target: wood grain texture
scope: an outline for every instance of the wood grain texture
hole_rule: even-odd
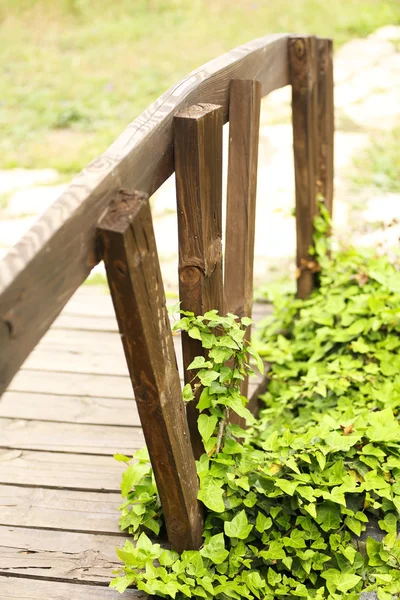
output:
[[[135,193],[131,195],[123,194],[118,196],[99,226],[107,275],[140,417],[157,484],[170,543],[179,552],[200,547],[202,540],[203,523],[200,506],[197,500],[198,484],[195,464],[191,448],[180,383],[155,240],[149,203],[146,195]]]
[[[308,252],[313,236],[313,219],[317,210],[317,185],[319,170],[318,115],[318,94],[316,40],[315,36],[292,36],[289,41],[289,64],[290,82],[292,86],[292,108],[296,201],[297,270],[297,289],[298,297],[305,298],[310,294],[314,286],[313,260]]]
[[[118,348],[114,353],[111,348],[103,347],[103,353],[99,347],[91,353],[88,349],[78,347],[72,352],[68,349],[59,348],[53,349],[46,347],[37,347],[26,360],[24,364],[25,368],[31,370],[44,370],[55,371],[61,373],[81,373],[90,374],[95,376],[100,375],[106,376],[111,375],[116,375],[121,377],[128,376],[128,370],[125,363],[122,348]]]
[[[62,315],[89,317],[93,316],[97,318],[111,318],[116,324],[116,319],[111,297],[108,287],[84,285],[78,288],[63,309]]]
[[[0,448],[15,449],[43,450],[57,452],[70,452],[87,454],[110,455],[117,453],[130,455],[144,446],[144,437],[140,428],[60,423],[9,419],[0,417]]]
[[[0,485],[0,525],[72,531],[106,533],[121,535],[118,524],[118,508],[121,503],[121,497],[119,493],[103,493],[97,492],[45,489],[38,487],[32,488],[7,485]]]
[[[253,275],[257,178],[261,90],[261,83],[253,80],[233,80],[231,84],[229,115],[229,145],[227,199],[226,230],[224,273],[224,314],[230,312],[240,317],[252,317],[253,291]],[[248,389],[248,379],[241,384],[241,393],[247,397]],[[235,417],[235,421],[243,425],[245,420]],[[249,328],[247,338],[251,337]]]
[[[62,396],[55,396],[50,394],[32,393],[24,393],[8,391],[3,396],[0,403],[0,417],[35,420],[72,423],[85,423],[99,425],[141,426],[135,403],[125,400],[98,397],[94,398],[68,395]]]
[[[95,398],[99,397],[133,399],[133,394],[129,376],[119,376],[70,372],[47,371],[43,369],[36,369],[31,370],[23,368],[16,376],[9,387],[11,391],[42,393],[57,395],[75,395]]]
[[[0,484],[11,484],[29,487],[40,487],[54,489],[61,489],[115,492],[119,492],[122,473],[125,469],[125,464],[118,462],[111,456],[101,456],[24,450],[0,450]]]
[[[37,580],[33,578],[25,577],[0,576],[0,592],[2,600],[120,600],[121,596],[118,592],[101,586],[87,585],[78,585],[75,583],[67,583],[52,581]],[[143,592],[136,590],[130,589],[125,592],[124,597],[128,599],[146,600],[149,597]]]
[[[182,309],[200,315],[212,309],[217,309],[222,315],[223,307],[222,241],[222,138],[223,116],[221,107],[207,104],[199,104],[180,112],[175,118],[175,135],[174,139],[179,245],[179,293]],[[190,337],[182,331],[182,347],[185,384],[193,379],[193,372],[186,369],[196,356],[205,355],[201,342]],[[195,400],[187,405],[187,415],[193,452],[196,459],[205,451],[197,425],[198,413]]]
[[[227,118],[229,86],[232,78],[256,78],[262,82],[264,95],[288,83],[287,34],[281,34],[259,39],[233,50],[191,73],[162,96],[134,121],[104,154],[94,160],[75,179],[59,199],[51,206],[0,264],[0,394],[4,391],[23,362],[77,288],[85,279],[99,259],[96,244],[96,224],[120,188],[142,190],[150,195],[166,180],[173,170],[173,116],[180,110],[199,102],[208,102],[222,106],[225,122]]]
[[[319,170],[317,183],[319,192],[324,198],[325,204],[331,215],[333,210],[334,176],[334,92],[333,69],[333,43],[331,39],[317,39],[318,81],[318,123],[319,145]]]
[[[118,331],[118,328],[115,316],[109,318],[107,317],[99,317],[91,315],[84,316],[82,315],[65,314],[64,310],[55,321],[52,326],[52,330],[60,330],[95,331],[108,333],[112,332],[114,333]]]
[[[27,528],[17,528],[0,526],[0,576],[29,576],[51,580],[81,582],[95,584],[108,585],[113,570],[119,567],[120,563],[115,552],[115,546],[122,546],[124,540],[113,536],[39,530]]]

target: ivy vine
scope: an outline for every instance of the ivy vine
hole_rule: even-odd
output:
[[[178,554],[152,542],[147,534],[159,534],[163,521],[154,478],[145,450],[138,451],[124,473],[121,488],[123,498],[120,525],[134,535],[135,545],[128,541],[117,552],[124,565],[110,585],[122,593],[131,584],[145,592],[167,598],[258,599],[272,600],[289,596],[326,600],[356,600],[363,591],[376,591],[380,600],[389,600],[400,595],[400,541],[397,534],[400,509],[400,273],[396,257],[380,256],[375,252],[350,248],[331,251],[326,234],[331,225],[324,206],[315,221],[315,260],[319,266],[319,288],[304,302],[289,294],[275,297],[275,313],[264,322],[256,338],[257,351],[270,363],[268,391],[263,395],[264,408],[255,420],[246,408],[246,399],[240,395],[240,382],[250,371],[249,358],[262,367],[258,353],[246,341],[245,332],[251,321],[228,315],[222,318],[215,310],[199,317],[187,312],[174,328],[185,330],[208,350],[207,358],[196,358],[190,366],[195,379],[182,390],[185,401],[192,402],[196,385],[203,387],[197,406],[200,412],[199,427],[206,451],[196,463],[200,484],[199,498],[206,507],[203,548]],[[229,423],[230,410],[247,419],[246,431]],[[128,462],[130,458],[119,455],[118,459]]]

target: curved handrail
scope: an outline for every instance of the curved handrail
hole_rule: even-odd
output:
[[[225,123],[228,118],[229,87],[231,79],[256,79],[261,82],[263,95],[288,84],[288,34],[265,36],[241,46],[223,55],[194,71],[165,93],[126,128],[106,152],[91,162],[72,182],[65,192],[39,219],[31,229],[0,263],[0,394],[4,391],[15,373],[71,296],[99,261],[96,245],[96,224],[119,189],[134,189],[152,194],[173,173],[173,115],[186,107],[203,101],[223,106]]]

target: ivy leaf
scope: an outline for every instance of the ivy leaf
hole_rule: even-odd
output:
[[[204,387],[202,391],[200,396],[199,401],[196,406],[200,413],[201,412],[206,409],[211,407],[211,398],[208,387]]]
[[[198,429],[203,441],[207,442],[213,434],[218,420],[217,416],[209,416],[202,413],[198,418]]]
[[[380,558],[380,553],[383,549],[383,544],[374,539],[369,536],[366,543],[366,549],[368,557],[368,562],[369,566],[380,566],[386,563]]]
[[[220,376],[219,372],[218,372],[214,370],[208,370],[202,369],[197,374],[200,381],[203,386],[209,387],[212,382],[216,380]]]
[[[391,409],[388,408],[377,412],[374,412],[369,415],[369,426],[366,431],[366,436],[373,442],[379,442],[400,441],[400,426]]]
[[[355,548],[352,546],[350,545],[343,549],[343,554],[349,562],[352,565],[354,562],[355,556],[357,552]]]
[[[126,497],[131,490],[142,478],[145,475],[149,472],[150,468],[149,463],[139,462],[133,464],[126,469],[122,476],[121,487],[121,493],[122,497]]]
[[[317,519],[316,507],[315,503],[309,503],[308,505],[304,505],[304,509],[315,519]]]
[[[361,581],[361,577],[357,575],[348,573],[343,573],[335,569],[329,569],[321,573],[321,577],[325,579],[327,587],[330,593],[333,594],[338,590],[345,593],[355,588],[360,581]]]
[[[275,481],[275,486],[281,489],[284,493],[288,495],[293,496],[293,495],[300,483],[299,481],[293,481],[281,479],[279,479]]]
[[[345,519],[345,523],[348,528],[359,537],[361,535],[362,529],[362,523],[358,520],[352,517],[348,516]]]
[[[276,573],[272,567],[268,567],[267,579],[269,584],[273,587],[274,587],[281,582],[282,577],[280,573]]]
[[[306,545],[304,537],[304,532],[297,530],[299,529],[295,529],[291,532],[290,537],[285,537],[283,538],[285,546],[290,547],[297,549],[304,548],[306,547]]]
[[[209,353],[210,358],[211,358],[218,364],[222,364],[229,360],[232,356],[234,352],[230,349],[221,347],[214,347]]]
[[[219,513],[224,512],[225,508],[223,497],[224,492],[222,488],[214,482],[214,480],[210,478],[206,478],[201,484],[200,489],[198,493],[198,499],[202,501],[205,506],[214,512]]]
[[[121,454],[114,454],[113,456],[115,460],[119,461],[120,462],[128,462],[132,459],[131,458],[125,455]]]
[[[338,506],[330,502],[324,502],[317,507],[317,521],[320,525],[323,531],[327,532],[332,530],[336,530],[341,526],[341,521],[340,510]]]
[[[148,447],[145,447],[138,450],[133,454],[133,458],[134,458],[140,462],[145,462],[149,463],[150,461],[149,454],[147,448]]]
[[[346,435],[340,434],[336,431],[333,431],[326,436],[324,441],[331,451],[344,451],[346,452],[360,440],[361,435]]]
[[[250,346],[247,349],[248,353],[253,357],[256,363],[257,367],[257,368],[262,375],[264,372],[264,364],[260,356],[256,350]]]
[[[351,348],[354,352],[359,353],[368,353],[370,350],[369,345],[364,342],[362,338],[360,338],[356,341],[351,342]]]
[[[215,345],[216,341],[216,337],[211,333],[204,332],[202,331],[200,335],[201,335],[201,341],[203,348],[208,349],[212,348]]]
[[[179,558],[179,554],[176,552],[171,550],[165,549],[164,549],[161,554],[158,560],[159,560],[160,565],[167,567],[172,566]]]
[[[200,554],[205,557],[210,559],[213,563],[218,565],[224,562],[229,555],[229,551],[225,549],[225,544],[224,537],[223,533],[219,533],[209,538],[208,542],[204,546],[200,551]]]
[[[271,541],[267,550],[264,550],[259,553],[261,557],[267,560],[274,560],[285,559],[286,553],[283,547],[283,541]]]
[[[192,388],[190,384],[189,383],[185,385],[182,391],[182,396],[184,401],[187,402],[191,401],[196,396],[194,396]]]
[[[271,517],[266,517],[263,513],[259,512],[257,514],[256,523],[255,525],[258,532],[262,533],[267,530],[271,527],[273,523]]]
[[[381,530],[385,531],[388,533],[397,533],[397,525],[398,521],[394,513],[387,513],[384,518],[384,519],[379,521],[378,524]]]
[[[226,438],[223,450],[224,454],[228,454],[231,455],[243,453],[245,450],[243,446],[231,438]]]
[[[229,407],[237,414],[245,419],[250,423],[254,422],[254,418],[250,411],[244,406],[240,395],[231,395],[224,398],[224,404]]]
[[[123,577],[120,576],[113,579],[110,584],[110,587],[116,590],[120,593],[124,593],[127,588],[135,582],[135,575],[127,575]]]
[[[191,327],[188,331],[188,335],[192,338],[201,341],[201,333],[199,328],[197,327]]]
[[[187,369],[193,370],[191,369],[211,368],[212,366],[212,362],[210,361],[206,361],[204,356],[198,356],[188,365]]]
[[[225,520],[224,527],[224,531],[227,536],[239,539],[246,539],[249,535],[253,528],[253,525],[248,523],[248,522],[245,510],[241,510],[230,522]]]

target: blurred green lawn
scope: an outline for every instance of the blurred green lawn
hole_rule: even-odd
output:
[[[101,153],[136,116],[168,87],[192,70],[208,60],[248,40],[274,32],[304,32],[333,37],[337,46],[354,37],[361,37],[386,24],[400,24],[400,0],[119,0],[0,0],[0,168],[25,167],[54,167],[65,173],[78,171],[95,156]]]

